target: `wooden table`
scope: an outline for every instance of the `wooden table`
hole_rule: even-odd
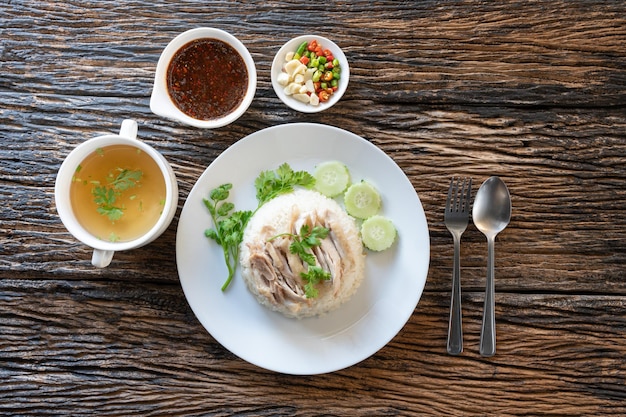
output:
[[[493,2],[331,1],[323,8],[311,2],[183,2],[121,1],[62,2],[17,0],[0,4],[0,255],[0,412],[4,415],[369,415],[625,415],[626,403],[626,4],[619,1],[553,1]],[[413,183],[426,212],[431,238],[430,266],[425,290],[412,316],[396,337],[373,356],[351,367],[326,375],[292,376],[264,370],[239,359],[215,341],[194,316],[182,292],[175,260],[176,227],[185,198],[204,169],[225,149],[248,134],[273,125],[304,121],[338,126],[366,138],[392,157]],[[54,181],[61,162],[76,145],[91,137],[118,131],[125,117],[139,122],[139,136],[164,154],[176,171],[181,191],[179,210],[169,229],[148,247],[117,254],[108,269],[91,267],[90,250],[67,233],[54,209]],[[156,63],[163,48],[176,34],[201,25],[227,30],[243,41],[255,59],[259,78],[257,95],[245,115],[229,127],[208,131],[184,126],[153,115],[148,106]],[[496,238],[496,283],[497,355],[487,359],[478,354],[487,251],[485,238],[471,223],[461,242],[465,351],[458,357],[445,353],[452,266],[452,239],[442,222],[447,186],[452,175],[471,176],[476,186],[493,174],[505,179],[513,198],[513,218],[508,228]],[[312,115],[293,112],[278,100],[270,84],[270,62],[282,43],[295,36],[311,32],[328,36],[341,46],[350,61],[352,75],[346,96],[332,110]]]

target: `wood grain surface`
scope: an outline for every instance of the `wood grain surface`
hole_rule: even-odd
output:
[[[330,1],[322,3],[295,1],[5,1],[0,2],[0,373],[0,415],[208,415],[212,416],[555,415],[625,415],[626,411],[626,6],[622,1]],[[404,170],[421,199],[430,228],[431,254],[427,284],[419,304],[403,329],[386,347],[357,365],[327,375],[291,376],[264,370],[237,358],[209,335],[189,308],[180,285],[175,260],[176,227],[184,200],[201,173],[221,152],[246,135],[273,125],[303,121],[328,124],[354,132],[380,147]],[[147,247],[117,254],[108,269],[93,269],[90,250],[74,239],[59,221],[54,202],[54,181],[61,162],[76,145],[93,136],[116,132],[125,117],[138,121],[139,137],[162,152],[175,169],[181,193],[178,212],[168,231]],[[238,121],[224,128],[210,131],[186,127],[150,113],[149,102],[156,63],[163,48],[178,33],[199,26],[218,27],[235,35],[248,47],[257,65],[258,89],[251,107]],[[491,175],[501,175],[512,193],[513,218],[496,243],[496,285],[497,355],[486,359],[478,354],[487,248],[484,236],[471,224],[461,241],[465,352],[450,357],[445,350],[452,267],[452,238],[443,224],[445,197],[451,175],[471,176],[476,186]],[[269,76],[272,58],[284,42],[307,32],[333,38],[350,60],[351,80],[344,98],[329,111],[305,115],[288,109],[274,94]]]

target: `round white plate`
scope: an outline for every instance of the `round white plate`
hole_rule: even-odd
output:
[[[359,136],[338,128],[320,124],[299,123],[274,126],[252,134],[234,144],[213,161],[197,181],[185,202],[178,225],[176,246],[177,264],[181,284],[189,304],[200,322],[215,339],[235,355],[262,368],[288,374],[310,375],[331,372],[351,366],[371,356],[384,346],[401,330],[412,314],[420,298],[426,281],[430,255],[429,232],[422,205],[411,183],[395,162],[377,147]],[[383,203],[382,213],[393,221],[398,230],[398,238],[390,250],[378,253],[367,252],[366,277],[355,295],[336,310],[321,317],[297,320],[287,318],[260,305],[248,290],[238,271],[225,293],[220,288],[228,276],[221,247],[204,236],[204,230],[213,227],[211,218],[202,201],[212,189],[224,183],[233,183],[230,198],[237,210],[254,210],[257,206],[254,181],[261,171],[274,170],[286,162],[295,170],[313,171],[316,164],[330,160],[340,160],[349,167],[353,181],[368,180],[380,190]]]

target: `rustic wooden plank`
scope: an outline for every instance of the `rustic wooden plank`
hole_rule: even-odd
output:
[[[626,156],[626,5],[610,1],[412,2],[382,1],[329,2],[329,9],[298,1],[174,3],[123,1],[77,2],[13,1],[0,5],[0,71],[0,414],[8,415],[191,415],[481,415],[624,415],[625,286],[626,242],[625,238]],[[391,343],[365,362],[331,375],[302,377],[275,374],[249,365],[222,348],[197,322],[182,295],[174,261],[177,217],[164,235],[148,247],[116,255],[113,265],[102,271],[89,267],[90,252],[67,233],[56,215],[53,198],[54,176],[65,155],[85,138],[116,131],[124,117],[139,121],[139,136],[162,152],[176,169],[181,190],[180,206],[200,174],[215,157],[246,134],[281,123],[308,121],[340,126],[369,139],[390,155],[407,174],[419,194],[427,214],[431,237],[430,269],[424,296],[410,321]],[[209,24],[234,33],[248,46],[257,64],[260,85],[251,108],[237,123],[214,131],[194,130],[154,116],[148,107],[155,65],[161,50],[172,37],[186,29]],[[487,360],[477,354],[484,285],[486,241],[472,225],[463,237],[463,301],[466,351],[459,358],[445,354],[451,264],[451,237],[441,222],[445,191],[452,174],[473,176],[476,185],[493,173],[504,177],[513,195],[513,220],[496,241],[496,314],[498,326],[498,355]],[[306,32],[326,34],[343,48],[351,62],[352,76],[346,97],[332,111],[314,115],[297,114],[280,103],[270,87],[269,73],[272,57],[285,40]]]
[[[533,414],[551,413],[621,415],[625,410],[626,390],[623,385],[626,326],[621,297],[499,294],[497,298],[498,355],[490,359],[482,358],[477,353],[482,294],[465,293],[464,300],[466,350],[459,358],[445,354],[447,293],[426,292],[409,323],[389,345],[362,363],[330,375],[302,377],[277,374],[250,365],[232,355],[211,338],[193,316],[179,287],[169,285],[48,280],[4,280],[0,281],[0,319],[3,336],[0,340],[0,393],[0,412],[18,414],[157,414],[190,414],[212,412],[216,415],[261,415],[292,414],[302,409],[304,416],[323,410],[332,415],[396,415],[410,412],[461,415],[481,408],[497,414],[526,415],[525,404],[533,404]]]
[[[622,5],[614,2],[550,2],[540,1],[498,4],[462,1],[453,8],[439,8],[436,2],[415,3],[377,2],[360,1],[350,6],[340,3],[319,16],[333,21],[331,28],[321,31],[317,20],[303,19],[316,6],[306,7],[299,2],[229,3],[216,3],[209,8],[201,4],[169,10],[172,6],[157,3],[147,9],[142,3],[112,4],[93,2],[79,5],[38,2],[33,5],[16,2],[8,8],[5,26],[8,36],[2,48],[3,66],[9,70],[3,85],[25,92],[60,91],[69,95],[143,97],[149,95],[150,79],[161,50],[171,38],[185,29],[202,25],[211,25],[234,32],[247,45],[256,61],[261,78],[261,96],[274,98],[268,83],[270,61],[281,43],[296,35],[307,32],[326,32],[344,48],[353,65],[353,80],[346,99],[367,98],[390,102],[450,103],[509,105],[613,106],[625,101],[623,69],[626,63],[622,46],[626,41],[626,23]],[[159,22],[157,31],[149,26],[156,18]],[[297,20],[297,25],[285,24]]]

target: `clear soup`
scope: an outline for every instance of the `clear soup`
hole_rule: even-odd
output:
[[[86,157],[76,169],[70,189],[71,206],[78,221],[88,232],[99,239],[114,242],[122,242],[137,239],[149,231],[157,222],[162,213],[166,197],[166,184],[159,166],[151,157],[140,149],[129,145],[112,145],[98,149]]]

